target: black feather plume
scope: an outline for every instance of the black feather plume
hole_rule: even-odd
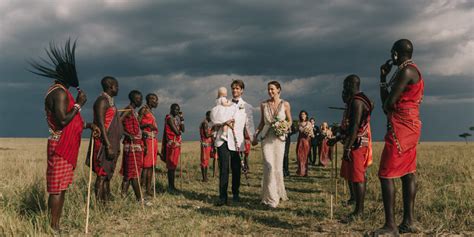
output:
[[[71,41],[69,38],[63,48],[57,46],[54,42],[50,42],[49,49],[45,49],[47,55],[50,61],[40,58],[41,63],[36,61],[30,61],[29,63],[33,68],[35,70],[28,70],[37,75],[41,76],[55,79],[74,87],[78,87],[79,85],[75,63],[75,57],[76,41],[74,41],[71,48]]]

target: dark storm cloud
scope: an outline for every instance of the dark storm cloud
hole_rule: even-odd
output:
[[[248,85],[244,97],[256,107],[266,96],[266,81],[277,79],[283,83],[283,96],[291,102],[294,114],[304,108],[319,121],[340,121],[340,112],[328,110],[326,106],[341,106],[341,83],[346,74],[357,73],[363,78],[363,90],[379,105],[378,84],[378,68],[389,56],[389,51],[394,40],[404,37],[411,39],[415,45],[415,59],[423,71],[426,81],[425,110],[421,112],[424,119],[424,139],[444,140],[453,138],[448,132],[473,125],[474,115],[474,80],[474,31],[470,20],[474,17],[474,4],[469,1],[328,1],[85,1],[44,2],[28,1],[8,1],[0,3],[0,67],[2,87],[0,105],[10,111],[0,117],[0,136],[44,136],[46,130],[42,98],[48,85],[47,80],[37,78],[25,70],[27,59],[45,56],[43,50],[51,39],[62,43],[69,37],[78,38],[77,61],[81,85],[89,94],[89,102],[83,112],[87,119],[91,118],[90,106],[101,88],[97,85],[104,75],[113,75],[119,79],[121,88],[117,104],[124,107],[127,103],[126,93],[132,89],[158,93],[161,103],[158,111],[162,119],[172,102],[179,102],[186,113],[189,132],[187,138],[197,138],[197,125],[206,110],[213,105],[217,86],[228,86],[233,78],[243,78]],[[373,117],[376,139],[383,136],[385,119],[378,105]],[[451,125],[444,126],[455,111],[459,112],[471,111]],[[451,114],[436,113],[437,109]]]

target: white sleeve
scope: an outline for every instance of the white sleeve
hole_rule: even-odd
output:
[[[246,128],[250,138],[254,138],[253,137],[255,131],[253,115],[253,108],[248,102],[247,104],[246,102],[245,107],[246,112],[245,110],[247,116],[245,126],[245,130]]]

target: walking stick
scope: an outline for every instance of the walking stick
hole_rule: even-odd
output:
[[[180,182],[180,188],[182,191],[182,167],[181,163],[182,157],[179,157],[178,164],[178,165],[180,169],[180,176],[179,174]]]
[[[141,201],[142,207],[144,211],[145,209],[144,204],[144,200],[141,187],[140,180],[140,176],[138,171],[137,162],[134,150],[134,145],[132,140],[131,138],[130,149],[132,150],[132,154],[134,159],[136,173],[137,175],[137,179],[139,190]]]
[[[213,173],[213,177],[215,177],[215,168],[216,158],[215,157],[211,158],[213,159],[213,167],[212,165]]]
[[[155,198],[156,194],[156,185],[155,168],[155,153],[154,144],[155,138],[153,130],[151,134],[152,140],[152,167],[153,165],[152,169],[153,187],[153,198]]]
[[[335,150],[335,168],[334,173],[336,179],[337,177],[337,160],[338,154],[337,143],[336,141]]]
[[[90,166],[89,173],[88,187],[87,198],[86,215],[85,234],[88,234],[89,217],[90,205],[91,186],[92,178],[92,162],[94,147],[93,132],[91,132],[90,144],[91,150],[90,148],[89,161],[89,168]]]
[[[337,154],[338,156],[337,151],[337,144],[336,142],[335,149],[335,156],[336,154],[335,161],[335,175],[334,173],[335,179],[335,192],[336,192],[335,197],[335,201],[337,204],[337,198],[338,194],[337,193],[338,184],[337,180],[338,182],[337,175]]]

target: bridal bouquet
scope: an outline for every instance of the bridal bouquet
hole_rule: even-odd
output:
[[[313,128],[312,126],[305,126],[303,130],[303,133],[307,135],[309,137],[313,137],[313,138],[315,137],[314,133]]]
[[[290,130],[291,124],[286,120],[281,120],[276,117],[275,117],[273,122],[272,122],[271,126],[276,136],[279,137],[284,136],[290,132]]]

